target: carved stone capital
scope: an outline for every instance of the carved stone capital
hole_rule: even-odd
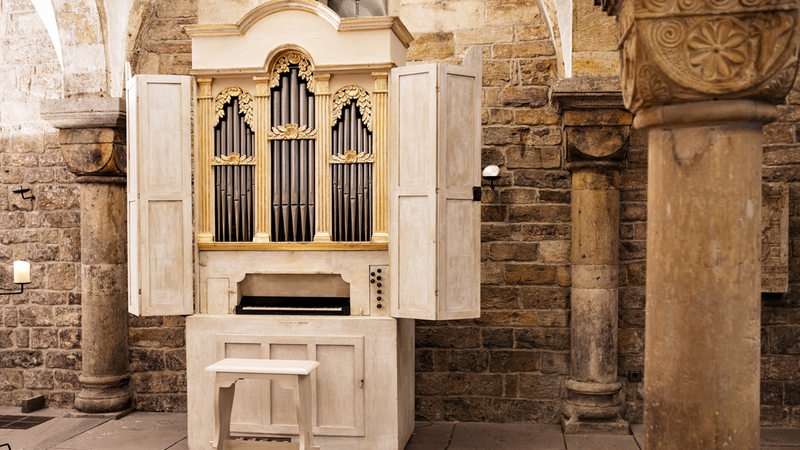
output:
[[[622,65],[621,84],[626,107],[635,113],[651,107],[690,102],[723,99],[755,99],[780,102],[792,87],[797,69],[798,25],[800,21],[797,2],[789,0],[619,0],[603,2],[610,12],[617,10],[621,39]]]
[[[41,116],[59,131],[59,139],[62,155],[69,171],[79,176],[89,177],[126,176],[126,146],[125,125],[126,117],[125,100],[121,98],[97,97],[83,97],[43,101],[41,107]]]
[[[554,86],[552,95],[554,103],[561,114],[564,131],[564,154],[565,168],[572,170],[582,168],[605,168],[618,170],[625,160],[632,119],[631,113],[623,109],[621,95],[617,87],[620,83],[616,78],[596,77],[577,78],[561,80]]]

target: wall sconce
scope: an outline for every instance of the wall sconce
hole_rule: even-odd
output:
[[[12,191],[14,193],[22,195],[22,199],[28,200],[32,200],[36,198],[33,194],[29,194],[32,190],[29,188],[22,188],[20,185],[20,188]],[[27,193],[28,195],[26,196]]]
[[[500,168],[496,165],[490,165],[485,167],[482,173],[482,178],[489,181],[491,189],[494,189],[494,181],[500,178],[499,174]]]
[[[19,286],[18,290],[14,291],[0,291],[0,295],[11,295],[22,294],[24,290],[24,285],[31,283],[30,272],[30,263],[27,261],[13,261],[13,282]]]

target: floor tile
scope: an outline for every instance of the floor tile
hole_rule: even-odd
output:
[[[108,421],[78,436],[59,444],[52,448],[60,450],[112,450],[168,449],[186,437],[187,429],[186,414],[172,413],[149,413],[137,412],[117,420]]]
[[[456,423],[451,444],[448,450],[497,450],[501,449],[532,450],[564,450],[565,448],[561,427],[557,425],[511,424],[463,423]]]
[[[455,425],[454,423],[431,422],[416,422],[413,434],[404,450],[447,450]]]
[[[633,435],[592,435],[565,435],[565,439],[567,450],[641,450]]]

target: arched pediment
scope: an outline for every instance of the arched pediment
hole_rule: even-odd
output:
[[[248,11],[236,23],[222,24],[201,23],[185,27],[192,40],[193,70],[253,70],[265,67],[270,55],[282,48],[294,47],[303,49],[314,59],[317,66],[333,66],[378,64],[403,65],[405,61],[405,50],[413,39],[410,33],[397,17],[375,17],[341,18],[332,10],[319,2],[311,0],[272,0],[259,5]]]

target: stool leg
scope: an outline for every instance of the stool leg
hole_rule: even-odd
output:
[[[215,391],[215,403],[217,407],[215,410],[215,432],[214,439],[217,450],[223,450],[224,446],[224,441],[230,437],[230,426],[231,412],[235,391],[235,381],[228,386],[219,385]]]
[[[314,438],[312,429],[311,410],[312,412],[311,395],[311,377],[302,375],[297,377],[297,389],[295,389],[295,403],[297,410],[297,419],[299,431],[299,450],[310,450],[315,448]]]

